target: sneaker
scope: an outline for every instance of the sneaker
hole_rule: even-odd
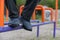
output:
[[[19,25],[19,19],[17,18],[13,18],[9,20],[9,22],[8,26],[12,28],[18,27]]]
[[[26,20],[21,17],[20,18],[20,22],[24,25],[22,26],[25,30],[32,31],[32,27],[30,22]]]

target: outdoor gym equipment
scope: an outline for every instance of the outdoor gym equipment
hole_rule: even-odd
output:
[[[51,22],[52,20],[53,22],[53,18],[55,20],[54,16],[54,12],[52,8],[45,8],[41,5],[37,5],[34,11],[32,16],[32,20],[36,20],[36,11],[39,10],[39,11],[42,10],[42,14],[41,12],[42,16],[42,22],[45,22],[45,17],[48,11],[45,13],[46,10],[49,10],[50,12],[49,16],[51,17],[49,18]],[[23,10],[24,6],[23,4],[21,7],[20,5],[20,11],[19,9],[20,13],[19,15],[21,15],[21,14]],[[6,21],[8,21],[8,11],[6,7]]]
[[[42,10],[42,22],[45,22],[45,10],[50,10],[51,11],[49,17],[50,15],[50,21],[53,21],[54,17],[53,19],[53,15],[54,13],[52,8],[45,8],[41,5],[37,5],[34,11],[32,16],[32,20],[36,20],[36,11],[39,10],[39,11]],[[24,6],[23,4],[20,8],[20,16],[23,10]]]
[[[0,32],[7,32],[7,31],[17,30],[17,29],[22,29],[22,26],[21,25],[18,28],[12,29],[12,28],[8,27],[8,22],[7,23],[6,22],[4,23],[4,0],[0,0],[0,13],[1,15],[0,15]],[[35,24],[32,24],[32,27],[37,26],[37,37],[39,37],[39,26],[44,25],[44,24],[50,24],[50,23],[53,23],[54,24],[53,37],[55,38],[55,33],[56,33],[56,22],[55,21],[50,21],[50,22],[44,22],[44,20],[43,21],[42,23],[39,22]],[[57,8],[59,7],[57,6],[58,0],[56,0],[56,14],[57,14],[58,12],[57,12]],[[55,20],[57,19],[56,15],[55,16],[56,17]],[[37,21],[35,20],[35,22]],[[44,9],[44,8],[43,8]],[[43,18],[44,19],[44,18]],[[34,21],[34,20],[33,21]]]

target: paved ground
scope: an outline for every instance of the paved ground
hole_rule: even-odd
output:
[[[36,27],[34,27],[32,32],[27,31],[23,29],[21,30],[9,31],[11,32],[0,33],[0,40],[37,40],[36,33]],[[52,37],[53,33],[53,24],[47,24],[49,25],[40,26],[40,36],[38,40],[50,40],[54,37]],[[58,40],[60,40],[60,30],[57,30],[56,34],[56,38],[58,38]]]

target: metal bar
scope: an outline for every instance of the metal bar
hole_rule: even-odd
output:
[[[39,37],[39,24],[37,27],[37,37]]]
[[[53,36],[55,39],[56,33],[56,22],[54,22],[54,27]]]
[[[11,28],[7,25],[3,26],[5,27],[0,27],[0,32],[4,32],[13,30],[22,29],[22,25],[21,25],[18,27],[14,29]],[[48,24],[53,23],[55,22],[43,22],[45,23],[40,23],[32,24],[32,27],[37,26]]]

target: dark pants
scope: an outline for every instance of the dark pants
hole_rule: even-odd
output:
[[[5,0],[4,9],[4,16],[6,16],[6,6],[9,6],[7,5],[6,4],[6,0]],[[13,1],[16,5],[16,0],[14,0]]]
[[[29,21],[35,8],[37,4],[39,1],[40,0],[26,0],[26,3],[23,11],[21,16],[23,16],[21,17]],[[18,18],[19,17],[19,13],[17,8],[15,4],[16,1],[12,0],[5,0],[5,3],[9,11],[9,17],[12,18]]]

